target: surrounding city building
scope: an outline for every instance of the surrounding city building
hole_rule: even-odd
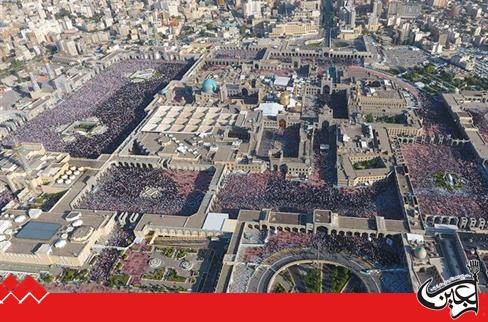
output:
[[[105,290],[169,292],[412,292],[430,278],[439,283],[469,272],[466,263],[473,258],[481,261],[480,289],[486,292],[488,280],[488,105],[487,6],[484,2],[452,0],[415,1],[349,0],[341,1],[171,0],[34,0],[1,2],[0,23],[0,274],[31,274],[53,292],[92,291],[95,284]],[[302,276],[319,276],[318,289]]]

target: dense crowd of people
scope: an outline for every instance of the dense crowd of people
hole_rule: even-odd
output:
[[[323,250],[330,253],[345,253],[353,256],[360,257],[371,263],[376,267],[386,268],[400,265],[401,263],[400,253],[395,248],[394,239],[377,238],[368,238],[353,236],[330,235],[322,234],[316,234],[313,239],[313,243],[312,247],[316,249]],[[388,244],[387,240],[391,240],[392,244]]]
[[[261,141],[258,152],[259,156],[267,158],[268,156],[268,152],[273,149],[278,149],[282,151],[285,158],[292,157],[298,157],[299,150],[300,130],[299,124],[298,125],[290,126],[283,129],[282,128],[276,129],[265,129],[262,136]]]
[[[118,225],[117,225],[112,232],[109,237],[106,244],[109,246],[122,247],[126,247],[134,240],[134,236],[133,232],[127,229],[124,229]]]
[[[116,270],[120,269],[121,272],[128,274],[133,278],[131,282],[139,282],[144,268],[148,266],[149,255],[147,247],[145,243],[137,244],[128,249],[122,257],[120,251],[114,248],[106,248],[101,251],[90,271],[90,280],[103,284],[108,282],[111,274]],[[107,246],[124,247],[128,246],[133,239],[134,236],[132,231],[126,230],[117,225],[110,235],[107,241]],[[115,266],[115,263],[120,260],[120,265]]]
[[[11,190],[7,188],[0,192],[0,209],[1,209],[7,205],[8,203],[16,198],[14,194],[10,191]]]
[[[320,187],[329,184],[329,185],[335,182],[336,175],[335,162],[336,158],[335,139],[333,135],[332,140],[328,128],[324,128],[315,131],[313,143],[313,171],[309,178],[308,183],[312,186]],[[329,150],[320,150],[321,145],[329,146]]]
[[[212,176],[211,171],[170,171],[162,169],[153,169],[133,167],[123,167],[115,166],[106,171],[96,187],[80,201],[79,207],[86,209],[118,211],[137,213],[148,213],[170,215],[191,215],[196,212],[209,186]]]
[[[141,280],[143,274],[149,265],[150,255],[149,248],[145,244],[141,244],[126,250],[125,257],[122,261],[122,265],[120,271],[131,276],[131,284],[138,284]]]
[[[220,211],[235,213],[238,209],[246,209],[259,210],[266,208],[282,211],[305,212],[310,213],[315,209],[328,209],[343,215],[357,217],[371,217],[379,215],[389,218],[398,219],[402,217],[399,201],[394,189],[392,179],[376,183],[371,186],[357,189],[338,189],[331,186],[319,186],[287,180],[278,172],[241,174],[235,173],[229,174],[224,181],[224,185],[218,193],[216,207]]]
[[[473,118],[473,122],[474,124],[479,130],[480,135],[482,136],[485,142],[488,142],[488,112],[485,111],[485,113],[481,111],[472,111],[474,110],[470,111],[470,112]]]
[[[20,141],[43,143],[46,149],[51,151],[68,152],[75,157],[84,157],[95,158],[104,153],[111,153],[136,126],[143,118],[145,114],[144,109],[157,92],[185,69],[186,64],[181,62],[167,62],[156,60],[129,60],[117,63],[92,79],[57,106],[40,114],[11,136],[5,139],[5,143],[12,143],[14,138]],[[61,132],[64,128],[76,121],[82,121],[89,117],[96,117],[107,130],[101,135],[83,135],[76,133],[74,141],[65,141]],[[150,68],[157,70],[153,78],[143,82],[132,82],[128,76],[137,71]]]
[[[377,239],[351,236],[329,235],[322,233],[312,234],[288,232],[280,232],[269,236],[264,246],[256,247],[246,247],[244,251],[243,258],[245,262],[259,263],[266,258],[274,254],[283,250],[296,248],[304,250],[305,249],[331,254],[343,253],[349,255],[362,258],[377,267],[390,267],[399,265],[401,261],[399,254],[395,250],[393,240],[391,240],[391,246],[387,243],[387,239],[381,238]]]
[[[410,176],[422,213],[426,215],[447,215],[488,218],[488,184],[469,153],[463,147],[453,147],[445,145],[421,144],[406,144],[401,147],[402,152],[409,170]],[[457,189],[446,189],[436,184],[435,173],[444,173],[458,176],[461,183]]]
[[[260,59],[264,56],[265,50],[265,49],[256,50],[246,49],[220,49],[215,52],[214,58],[219,59],[237,59],[252,60],[256,60]]]
[[[321,57],[319,58],[302,58],[301,61],[302,65],[313,63],[323,69],[325,68],[337,66],[363,65],[363,58],[337,57]],[[284,63],[290,64],[294,61],[291,56],[272,56],[272,59],[276,59]]]
[[[401,88],[407,91],[414,97],[417,104],[416,112],[422,120],[423,133],[428,136],[443,135],[450,135],[453,137],[460,137],[456,125],[444,105],[439,98],[430,94],[423,93],[412,84],[399,78],[377,71],[358,66],[351,66],[349,70],[356,72],[363,72],[367,74],[376,76],[382,79],[387,79],[391,81]]]
[[[106,248],[108,249],[103,249],[97,257],[94,263],[91,267],[90,274],[90,279],[97,282],[104,283],[108,281],[110,276],[110,272],[111,272],[114,265],[120,256],[119,251],[115,249],[110,249]]]
[[[459,133],[456,125],[443,103],[435,100],[432,96],[420,93],[419,99],[422,107],[417,111],[422,120],[422,125],[425,135],[429,136],[442,135],[450,135],[453,137],[461,137]]]

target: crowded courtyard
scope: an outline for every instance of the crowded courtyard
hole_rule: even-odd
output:
[[[185,70],[187,64],[179,62],[171,62],[159,60],[127,60],[115,64],[93,78],[54,108],[43,112],[1,142],[5,144],[20,141],[42,143],[49,151],[67,152],[76,157],[96,158],[101,154],[111,154],[131,131],[138,125],[145,115],[145,109],[155,94]],[[67,141],[61,133],[73,123],[85,120],[94,116],[107,130],[101,135],[89,135],[79,132]],[[150,68],[157,71],[152,78],[141,82],[133,82],[130,77],[134,72]]]
[[[422,144],[403,144],[401,149],[410,173],[410,177],[423,214],[428,215],[434,214],[447,216],[452,215],[470,217],[488,217],[488,183],[480,171],[469,151],[462,147],[454,147],[446,145]],[[444,184],[444,177],[451,177],[456,182],[449,184]]]
[[[394,182],[392,178],[374,184],[374,185],[357,189],[340,189],[327,185],[318,185],[287,180],[277,172],[242,174],[235,173],[230,174],[225,178],[224,185],[217,195],[217,204],[216,208],[220,211],[235,211],[239,209],[255,209],[260,210],[266,208],[282,211],[301,212],[310,212],[314,209],[327,209],[346,216],[359,217],[372,217],[378,215],[396,219],[401,218],[401,211],[397,195],[395,193]]]
[[[136,213],[149,213],[169,215],[191,215],[196,212],[207,190],[212,177],[212,171],[179,171],[131,167],[114,166],[105,172],[99,182],[81,201],[78,206],[84,209],[121,211]]]

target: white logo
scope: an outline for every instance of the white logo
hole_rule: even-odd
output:
[[[426,281],[419,289],[417,293],[417,298],[422,305],[430,309],[437,310],[441,310],[448,306],[450,310],[451,318],[455,319],[467,312],[472,311],[477,314],[479,308],[478,291],[478,279],[477,275],[480,269],[478,260],[470,260],[467,266],[471,274],[457,276],[441,284],[431,287],[432,278]]]

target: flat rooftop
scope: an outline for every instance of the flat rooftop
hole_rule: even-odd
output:
[[[24,225],[15,237],[23,239],[40,240],[50,240],[56,233],[61,227],[61,225],[56,223],[45,222],[35,221],[31,221]]]
[[[227,112],[223,108],[213,107],[178,106],[162,106],[157,107],[156,111],[148,120],[141,130],[144,132],[172,133],[211,133],[215,128],[235,124],[238,114]]]

